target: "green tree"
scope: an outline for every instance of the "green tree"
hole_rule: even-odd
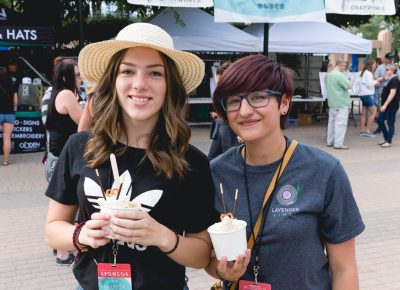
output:
[[[388,17],[382,16],[372,16],[367,23],[362,24],[358,26],[350,26],[348,29],[354,33],[359,35],[366,39],[375,40],[378,38],[378,33],[382,30],[388,30],[392,32],[392,49],[397,55],[400,47],[400,18],[397,16]]]

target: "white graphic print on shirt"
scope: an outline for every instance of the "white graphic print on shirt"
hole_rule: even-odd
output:
[[[160,199],[162,195],[163,191],[155,189],[156,190],[150,190],[140,194],[132,200],[136,202],[141,204],[142,210],[150,212],[153,207],[157,204]],[[100,186],[93,180],[91,178],[85,177],[84,186],[84,193],[88,200],[96,209],[100,209],[97,199],[103,197]],[[132,180],[129,171],[125,171],[120,177],[123,182],[119,199],[126,200],[131,200],[132,190],[131,184]],[[136,249],[140,251],[144,251],[148,247],[132,243],[127,243],[127,246],[132,249]],[[112,188],[116,187],[116,181],[113,181]],[[125,242],[118,241],[117,243],[122,245]]]

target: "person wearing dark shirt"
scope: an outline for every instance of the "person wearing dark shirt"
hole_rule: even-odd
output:
[[[96,84],[92,106],[93,113],[91,130],[72,135],[62,151],[46,194],[50,199],[46,227],[46,240],[53,247],[67,250],[78,249],[78,254],[73,271],[78,283],[77,289],[98,289],[98,273],[104,265],[110,267],[115,264],[128,269],[123,271],[128,278],[121,283],[128,283],[127,289],[143,290],[158,289],[171,290],[186,289],[185,267],[204,268],[209,264],[211,252],[211,241],[206,229],[218,220],[218,215],[214,208],[214,193],[208,158],[201,152],[189,144],[190,128],[185,121],[188,93],[195,89],[204,77],[204,62],[193,54],[174,49],[172,39],[162,28],[146,23],[134,23],[123,28],[113,40],[89,44],[82,49],[77,63],[84,78]],[[141,210],[110,215],[99,212],[99,198],[118,199],[114,196],[106,195],[107,189],[113,188],[119,183],[120,199],[133,201],[139,204]],[[78,225],[73,225],[75,214],[79,208]],[[110,162],[110,153],[116,154],[115,163]],[[109,230],[101,229],[107,225]]]
[[[15,92],[17,92],[19,88],[19,86],[22,82],[22,74],[18,67],[18,63],[16,59],[12,57],[13,58],[10,58],[7,65],[7,69],[12,82],[12,87]]]
[[[383,135],[384,139],[378,143],[382,148],[386,148],[391,147],[393,137],[395,129],[396,114],[399,109],[400,94],[399,89],[399,79],[397,75],[397,66],[393,64],[386,65],[386,74],[389,79],[388,83],[384,86],[381,97],[381,104],[380,111],[377,122],[381,131]]]
[[[52,177],[52,172],[49,172],[49,168],[54,169],[54,164],[57,160],[69,137],[73,134],[77,132],[78,123],[82,113],[82,110],[77,100],[77,91],[81,82],[78,66],[75,62],[67,61],[63,61],[56,67],[53,79],[53,85],[48,105],[48,109],[45,126],[48,132],[48,151],[45,166],[47,168],[46,175],[48,182]],[[56,263],[60,265],[68,265],[72,263],[74,258],[73,254],[61,249],[57,251]]]
[[[53,86],[48,106],[48,111],[46,123],[46,128],[49,132],[49,151],[55,156],[59,156],[70,135],[76,133],[79,121],[82,114],[82,109],[78,102],[78,91],[81,81],[79,70],[77,64],[73,62],[62,61],[56,68],[54,77]]]
[[[5,166],[9,165],[9,160],[11,149],[11,141],[12,133],[14,125],[16,118],[14,109],[17,105],[17,96],[16,92],[13,88],[11,79],[5,68],[1,67],[0,70],[0,124],[3,128],[3,158],[2,165]]]
[[[213,118],[210,131],[210,137],[212,140],[208,155],[209,159],[211,160],[223,153],[232,147],[237,146],[239,143],[238,138],[232,130],[227,122],[220,118],[215,112],[211,112],[212,119]],[[218,82],[223,73],[229,66],[232,62],[225,62],[217,68],[215,80],[218,84]]]

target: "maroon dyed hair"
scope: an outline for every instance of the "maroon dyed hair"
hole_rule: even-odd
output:
[[[251,55],[239,59],[229,66],[222,75],[213,94],[213,106],[215,111],[226,121],[227,119],[227,115],[219,102],[222,97],[253,92],[256,91],[268,89],[281,92],[291,99],[293,95],[294,86],[292,70],[279,64],[274,60],[262,55]],[[281,116],[280,125],[283,130],[284,124],[288,114]],[[282,100],[282,96],[273,96],[277,99],[279,106]],[[290,111],[291,104],[288,110]]]

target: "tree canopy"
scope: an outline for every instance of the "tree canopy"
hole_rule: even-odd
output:
[[[72,0],[68,1],[54,0],[4,0],[5,5],[17,12],[23,13],[25,21],[30,24],[43,24],[55,26],[60,42],[79,39],[79,4],[82,3],[82,15],[84,22],[84,31],[85,39],[91,42],[112,37],[125,25],[137,19],[144,19],[158,12],[162,8],[155,6],[132,5],[125,0]],[[376,18],[369,16],[327,14],[327,21],[339,27],[359,27],[365,38],[376,39]],[[386,27],[398,27],[400,12],[397,10],[397,16],[383,17],[378,19],[384,19],[387,24],[388,23]],[[116,9],[107,15],[101,15],[101,8],[107,5]],[[213,7],[204,9],[213,14]]]

